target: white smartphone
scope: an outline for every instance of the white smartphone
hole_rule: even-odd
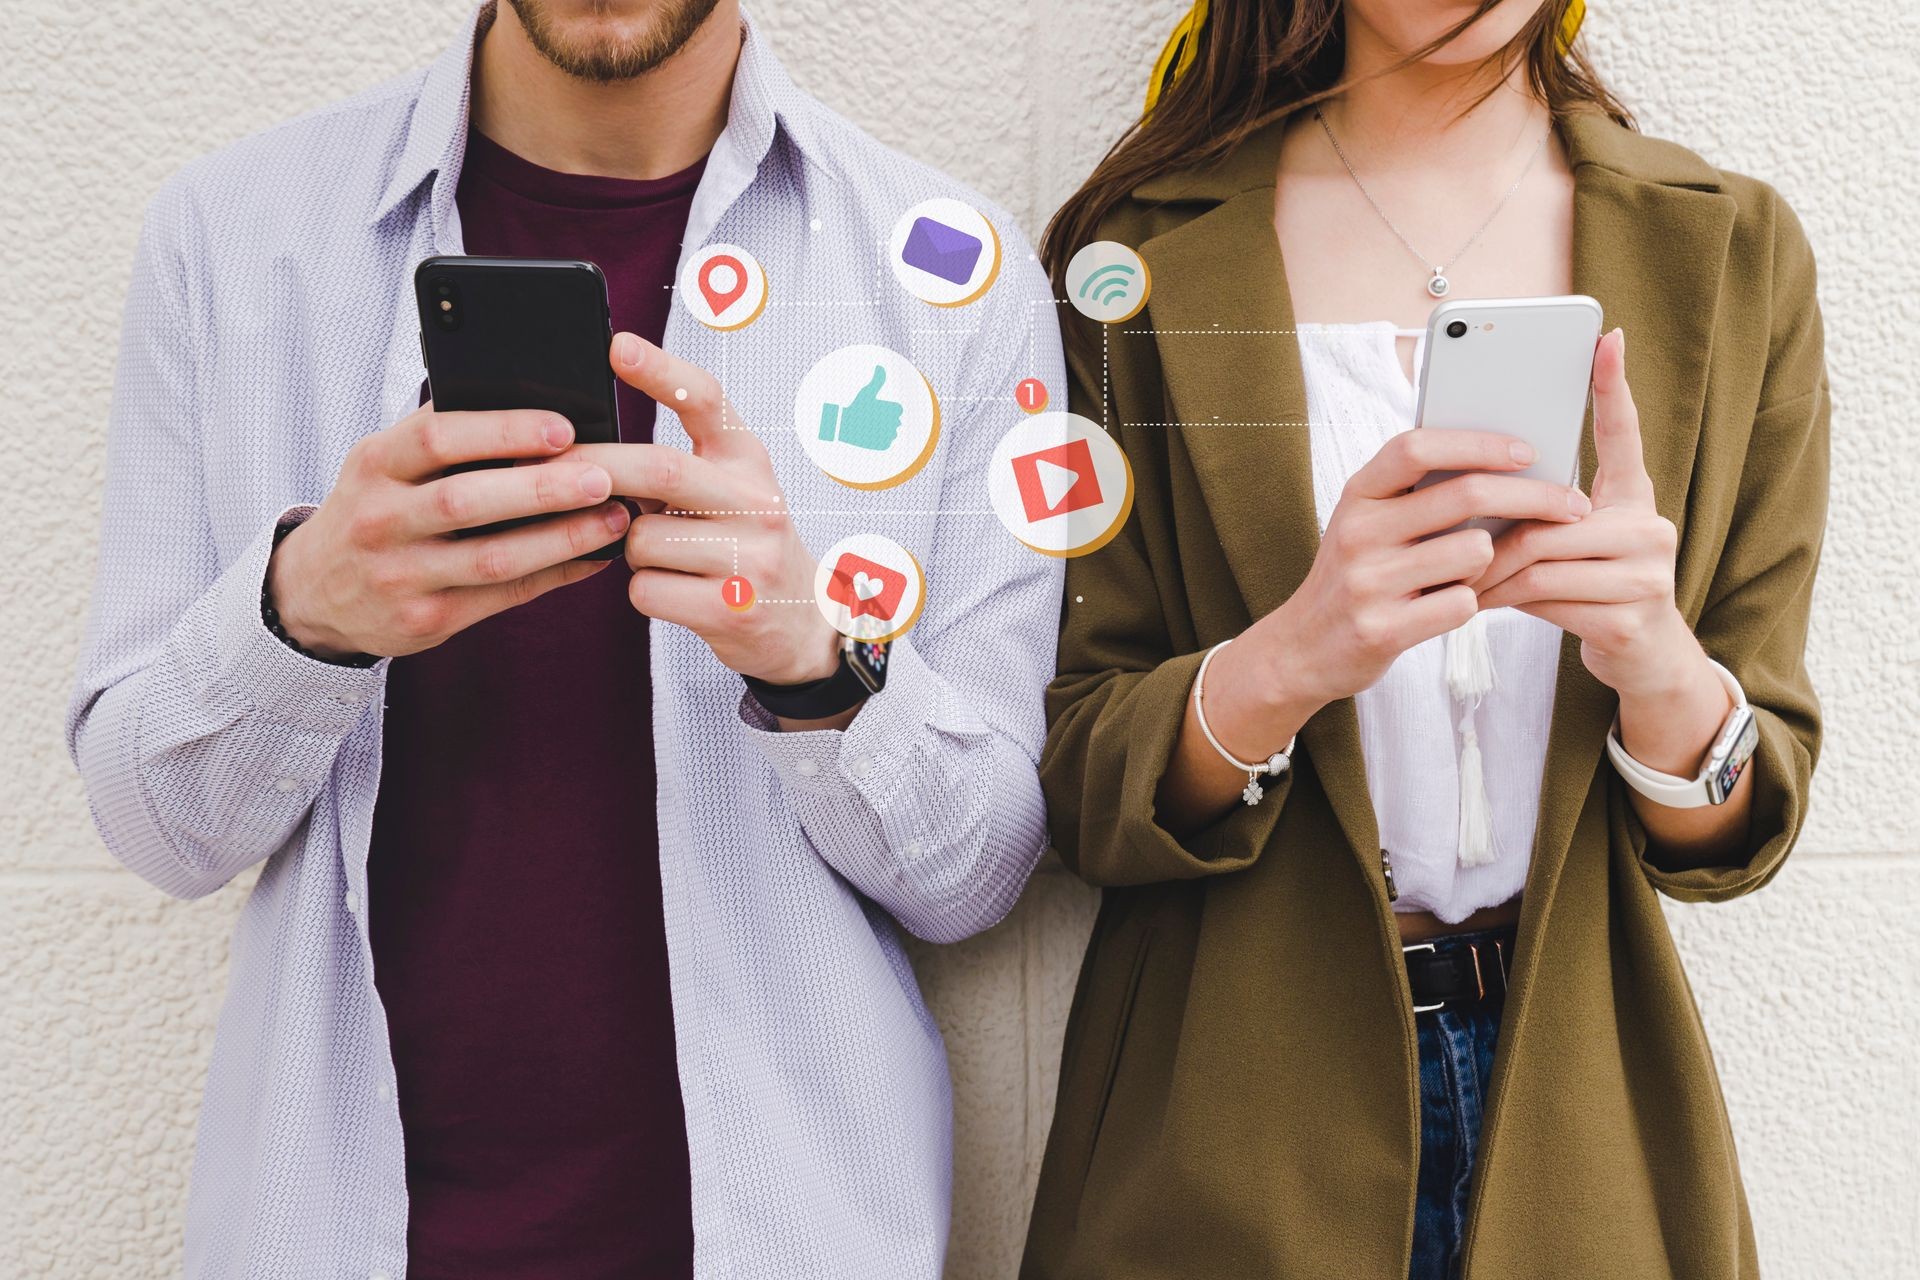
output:
[[[1415,421],[1421,429],[1465,429],[1496,432],[1525,438],[1536,450],[1536,461],[1516,474],[1563,484],[1577,484],[1582,435],[1590,393],[1592,364],[1603,321],[1600,304],[1590,296],[1446,301],[1433,309],[1425,337]],[[1497,534],[1512,521],[1483,516],[1465,523]],[[1423,487],[1460,473],[1434,471],[1415,487]]]

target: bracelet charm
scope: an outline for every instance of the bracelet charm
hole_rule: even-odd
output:
[[[1286,746],[1263,761],[1252,763],[1239,760],[1224,748],[1215,735],[1206,718],[1203,699],[1205,674],[1214,657],[1229,641],[1223,641],[1208,651],[1202,659],[1194,681],[1193,696],[1196,721],[1209,744],[1229,764],[1247,774],[1247,782],[1240,795],[1246,806],[1255,806],[1264,798],[1265,790],[1261,782],[1262,777],[1280,775],[1288,769],[1295,739],[1290,738]]]

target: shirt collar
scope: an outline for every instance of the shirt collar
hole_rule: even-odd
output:
[[[479,39],[494,19],[494,0],[486,0],[471,11],[461,38],[447,48],[425,72],[407,127],[403,149],[369,221],[377,224],[431,180],[429,209],[437,232],[447,226],[466,144],[471,98],[472,60]],[[736,180],[704,185],[689,223],[703,221],[710,225],[744,189],[771,148],[780,124],[804,147],[803,99],[761,36],[749,14],[742,12],[743,42],[732,85],[727,123],[711,154],[708,167]]]

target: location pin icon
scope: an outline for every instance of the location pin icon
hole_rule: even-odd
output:
[[[697,285],[716,319],[742,297],[746,291],[748,283],[747,271],[738,258],[727,254],[716,254],[703,263],[697,275]],[[717,285],[714,276],[723,269],[726,273]]]

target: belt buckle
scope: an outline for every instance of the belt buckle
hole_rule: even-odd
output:
[[[1402,944],[1403,958],[1409,954],[1420,951],[1425,951],[1431,953],[1437,953],[1437,946],[1431,942],[1422,942],[1411,944]],[[1416,1014],[1426,1012],[1443,1010],[1446,1006],[1445,1000],[1438,1003],[1426,1005],[1414,1004],[1412,1009]]]

